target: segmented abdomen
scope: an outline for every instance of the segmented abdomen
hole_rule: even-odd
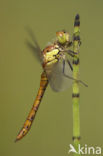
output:
[[[36,98],[33,105],[31,110],[23,126],[23,127],[19,133],[16,138],[16,142],[17,141],[24,137],[28,132],[31,127],[32,124],[34,119],[39,106],[42,98],[44,94],[46,88],[48,84],[48,80],[45,72],[43,72],[41,76],[40,87]]]

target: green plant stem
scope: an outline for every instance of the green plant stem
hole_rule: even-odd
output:
[[[74,27],[73,42],[73,51],[75,52],[75,56],[73,58],[73,77],[75,80],[73,82],[73,92],[72,96],[73,106],[73,136],[74,146],[77,152],[78,152],[78,146],[80,143],[80,124],[79,109],[79,85],[78,81],[75,81],[79,79],[78,77],[79,71],[79,54],[80,38],[80,27],[79,29],[80,23],[80,19],[79,15],[76,15],[74,23]],[[81,155],[77,153],[76,153],[74,153],[74,156],[80,155],[79,156]]]

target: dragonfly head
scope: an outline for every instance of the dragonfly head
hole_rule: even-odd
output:
[[[64,44],[70,41],[70,37],[68,33],[64,31],[59,31],[57,32],[56,33],[57,40],[60,44]]]

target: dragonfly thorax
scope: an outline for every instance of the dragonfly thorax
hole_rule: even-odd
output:
[[[43,67],[52,65],[58,61],[59,55],[60,50],[59,49],[58,45],[51,45],[47,47],[43,50]]]

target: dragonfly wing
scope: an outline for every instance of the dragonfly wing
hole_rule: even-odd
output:
[[[42,59],[42,50],[41,49],[34,34],[30,28],[27,28],[27,31],[28,32],[32,40],[32,42],[29,41],[29,40],[26,40],[26,44],[31,50],[36,57],[39,60],[39,62],[41,62],[41,64],[43,59]],[[32,42],[34,42],[32,43]]]
[[[70,66],[67,61],[65,61],[65,65],[63,64],[63,60],[59,60],[53,67],[51,72],[48,76],[49,82],[50,85],[53,90],[59,92],[59,91],[63,91],[70,87],[72,83],[72,80],[69,78],[67,77],[72,77],[72,71],[70,67]]]

